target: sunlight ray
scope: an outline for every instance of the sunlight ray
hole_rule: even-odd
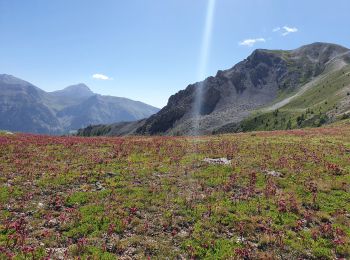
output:
[[[203,34],[198,71],[198,81],[202,81],[205,77],[208,64],[209,55],[210,51],[213,27],[215,10],[216,0],[208,0],[207,10],[205,24]],[[195,100],[193,105],[193,109],[194,121],[193,120],[194,135],[200,135],[199,126],[200,118],[203,95],[203,91],[205,82],[203,80],[203,84],[199,84],[195,92]]]

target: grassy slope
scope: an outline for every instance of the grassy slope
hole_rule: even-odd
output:
[[[48,255],[51,247],[51,258],[66,255],[68,257],[93,256],[97,259],[114,259],[118,256],[135,259],[175,257],[217,259],[250,257],[254,259],[266,257],[290,259],[303,258],[333,259],[337,256],[350,258],[350,169],[349,165],[350,149],[350,121],[345,121],[332,127],[290,131],[263,132],[205,137],[194,139],[163,137],[102,138],[52,137],[24,135],[0,135],[0,258],[14,253],[21,260],[27,255],[36,259]],[[209,165],[201,161],[206,157],[219,157],[224,156],[233,157],[231,165]],[[264,174],[273,169],[282,175],[276,177]]]
[[[292,100],[290,103],[275,111],[266,113],[258,111],[241,123],[241,130],[245,131],[264,130],[277,130],[293,128],[310,127],[316,127],[332,120],[341,119],[338,117],[330,118],[329,111],[334,112],[331,114],[339,114],[344,111],[339,111],[339,102],[344,99],[349,97],[350,91],[341,92],[342,89],[350,86],[350,66],[346,66],[341,70],[336,72],[330,73],[323,81],[318,83],[301,95]]]

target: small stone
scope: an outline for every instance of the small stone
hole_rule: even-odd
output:
[[[104,188],[100,182],[96,182],[96,184],[95,182],[96,190],[103,190]]]
[[[106,247],[107,252],[114,253],[116,250],[116,246],[112,243],[108,243],[107,242]]]
[[[58,226],[59,224],[58,220],[54,218],[55,219],[52,219],[47,222],[47,227],[52,228]]]
[[[224,158],[206,158],[202,161],[209,163],[210,164],[214,164],[229,165],[231,164],[231,160],[228,159],[223,157]]]
[[[252,243],[254,242],[247,241],[247,245],[252,248],[258,248],[258,244],[256,243]]]
[[[243,243],[245,240],[245,238],[243,237],[238,237],[236,240],[237,243]]]
[[[106,175],[111,178],[118,175],[116,174],[118,173],[113,172],[107,172]]]
[[[264,172],[266,173],[264,174],[269,175],[275,177],[281,177],[284,175],[282,173],[274,171],[275,170],[269,171],[268,170]]]
[[[46,248],[46,252],[51,254],[52,259],[55,259],[62,260],[66,259],[65,255],[67,250],[67,248]]]
[[[184,238],[188,237],[189,233],[187,231],[183,230],[181,230],[178,234],[179,237]]]

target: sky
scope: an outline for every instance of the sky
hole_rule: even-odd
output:
[[[273,49],[294,49],[303,45],[319,41],[336,43],[350,48],[349,21],[350,0],[157,0],[0,0],[0,73],[10,74],[30,82],[47,91],[53,91],[78,83],[86,83],[95,93],[125,97],[144,102],[160,108],[166,104],[169,97],[190,84],[216,74],[217,70],[227,69],[244,59],[256,48]]]

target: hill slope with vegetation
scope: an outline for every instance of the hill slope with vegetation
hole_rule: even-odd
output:
[[[216,133],[264,130],[279,130],[309,127],[318,127],[325,124],[348,118],[350,117],[350,65],[346,65],[341,69],[323,74],[318,78],[310,82],[305,89],[294,95],[286,103],[280,102],[264,108],[257,110],[241,122],[227,125],[217,130]]]

